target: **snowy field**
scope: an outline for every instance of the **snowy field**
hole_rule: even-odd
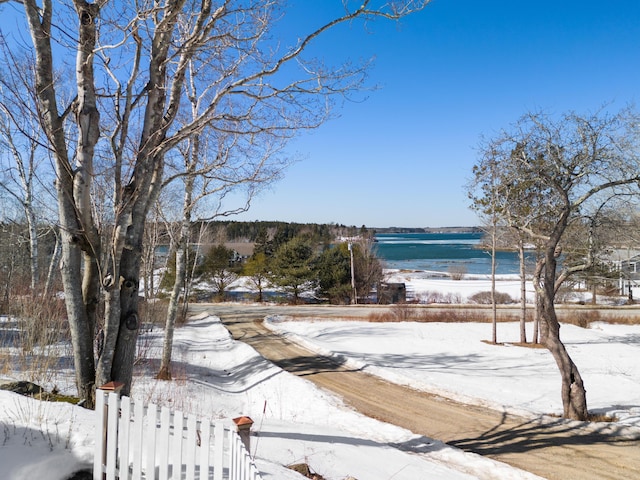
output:
[[[142,365],[134,385],[134,397],[219,420],[248,415],[255,421],[251,452],[265,479],[302,480],[301,476],[281,466],[303,462],[329,480],[342,480],[351,477],[360,480],[483,479],[530,479],[538,477],[497,462],[458,450],[431,439],[417,436],[408,431],[364,417],[346,407],[339,398],[267,362],[248,345],[233,340],[217,318],[203,314],[176,331],[174,347],[174,382],[153,380],[161,350],[162,330],[145,334],[148,361]],[[377,323],[309,320],[290,322],[276,316],[267,323],[319,352],[342,356],[372,373],[400,383],[474,403],[535,416],[561,412],[559,373],[547,351],[510,346],[491,346],[482,341],[490,337],[490,324],[453,324]],[[73,472],[92,463],[94,427],[92,413],[78,407],[35,401],[0,390],[0,478],[10,480],[35,479],[65,480]],[[586,329],[563,325],[562,337],[585,379],[590,411],[616,415],[621,420],[611,428],[640,430],[640,327],[598,324]],[[466,282],[437,280],[430,284],[425,278],[407,287],[417,290],[453,289],[465,297],[473,290],[486,291],[489,285],[480,280]],[[69,372],[60,372],[49,382],[73,394]],[[515,324],[498,324],[501,341],[519,338]],[[520,292],[517,280],[511,287]]]

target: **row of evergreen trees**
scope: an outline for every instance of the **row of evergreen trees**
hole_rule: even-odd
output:
[[[368,232],[372,234],[366,226],[357,227],[338,224],[294,223],[279,221],[255,221],[251,222],[241,221],[219,220],[203,223],[194,221],[192,229],[195,237],[200,232],[206,230],[212,237],[224,242],[236,242],[241,241],[258,243],[269,241],[276,245],[280,245],[296,236],[305,235],[310,237],[317,241],[326,243],[331,242],[336,238],[343,237],[351,237]]]

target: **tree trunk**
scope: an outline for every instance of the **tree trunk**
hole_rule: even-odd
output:
[[[57,229],[53,229],[56,240],[53,253],[50,260],[49,264],[48,271],[43,292],[43,296],[46,297],[48,296],[51,290],[53,284],[56,268],[60,260],[61,252],[61,244],[60,235]]]
[[[541,315],[537,299],[538,295],[536,295],[536,299],[534,316],[533,327],[532,339],[532,343],[536,344],[540,343],[540,319]]]
[[[544,345],[551,353],[560,371],[562,383],[561,394],[563,409],[563,417],[583,421],[588,419],[586,392],[582,379],[576,366],[570,357],[564,345],[560,339],[560,325],[557,318],[554,302],[556,289],[556,259],[559,254],[557,247],[558,243],[553,237],[547,244],[543,267],[544,279],[540,293],[539,305],[541,312],[541,338]],[[559,234],[556,238],[560,238]]]
[[[157,378],[164,380],[172,380],[171,364],[173,340],[175,325],[178,314],[178,308],[180,304],[180,298],[184,293],[184,287],[186,282],[187,262],[187,254],[190,224],[190,214],[186,210],[190,211],[191,203],[190,192],[185,194],[185,213],[182,224],[176,252],[176,258],[175,269],[176,273],[174,283],[168,305],[163,344],[163,350],[160,368]],[[186,303],[186,297],[182,300]]]
[[[142,246],[142,234],[135,248],[123,250],[120,270],[122,278],[121,286],[117,294],[120,301],[120,308],[113,311],[109,316],[110,320],[118,321],[117,338],[113,355],[113,360],[111,368],[111,380],[123,383],[122,395],[129,395],[131,390],[137,341],[140,325],[139,302],[139,277]],[[144,221],[139,227],[141,234],[144,228]],[[119,317],[115,317],[119,312]]]
[[[93,346],[95,319],[90,312],[94,312],[98,293],[91,288],[97,284],[91,277],[94,272],[95,263],[89,261],[87,265],[82,264],[83,252],[90,252],[94,246],[89,240],[93,224],[83,224],[81,218],[90,213],[90,204],[75,205],[76,198],[86,199],[85,194],[90,190],[89,185],[82,182],[91,181],[91,168],[82,163],[90,160],[98,133],[98,117],[95,108],[95,96],[91,85],[93,54],[95,43],[95,23],[90,12],[88,19],[79,12],[81,34],[77,60],[77,85],[79,90],[75,108],[79,139],[77,156],[78,168],[83,170],[76,179],[76,174],[69,161],[63,118],[59,116],[56,96],[51,43],[51,26],[52,2],[44,2],[40,8],[33,0],[23,2],[35,50],[36,64],[35,88],[42,117],[42,126],[47,135],[54,156],[57,179],[56,185],[62,245],[61,271],[74,355],[74,362],[78,395],[85,400],[87,407],[93,406],[93,393],[95,378]],[[89,12],[97,11],[97,5],[88,5]],[[87,306],[91,307],[88,313]]]
[[[80,284],[77,279],[81,277],[82,263],[82,257],[81,252],[72,235],[63,228],[61,232],[62,241],[61,274],[65,295],[65,301],[69,324],[74,355],[74,364],[78,396],[85,401],[85,406],[92,408],[94,404],[95,368],[93,345],[95,326],[94,319],[88,316],[86,311]]]
[[[521,312],[520,317],[520,343],[526,343],[526,316],[527,310],[526,287],[526,274],[524,241],[521,237],[518,242],[519,254],[520,281],[521,291],[521,295],[520,308]]]
[[[16,155],[16,163],[18,167],[24,193],[24,198],[23,205],[27,222],[29,235],[29,246],[30,244],[29,256],[31,283],[30,287],[32,296],[36,295],[39,282],[39,271],[38,266],[39,246],[37,228],[37,221],[33,204],[33,159],[27,169],[21,160],[19,155]]]
[[[491,268],[491,293],[492,315],[492,344],[497,344],[497,316],[496,293],[496,238],[497,232],[496,217],[494,213],[493,217],[492,232]]]
[[[588,414],[586,396],[586,391],[580,374],[576,366],[570,357],[564,345],[560,339],[560,326],[555,315],[555,309],[545,301],[545,314],[543,314],[544,321],[541,323],[543,344],[551,353],[560,371],[562,382],[561,394],[563,406],[563,416],[566,418],[583,421],[588,420]]]

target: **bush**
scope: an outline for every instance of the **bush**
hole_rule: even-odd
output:
[[[469,300],[474,303],[479,304],[488,305],[492,304],[491,293],[490,291],[482,291],[484,292],[479,292],[469,297]],[[511,296],[505,293],[501,292],[495,292],[495,300],[496,304],[508,304],[515,303]]]
[[[24,296],[12,298],[11,319],[4,322],[0,325],[0,334],[1,346],[7,350],[0,352],[0,372],[20,372],[21,376],[33,382],[44,384],[51,383],[57,373],[58,368],[70,357],[70,334],[66,317],[66,311],[63,300],[55,297],[40,297]]]
[[[450,276],[453,280],[462,280],[467,272],[466,266],[462,265],[453,265],[448,268],[448,272]]]
[[[576,310],[562,316],[562,321],[568,323],[578,326],[582,328],[588,328],[591,322],[597,322],[602,320],[600,313],[597,311],[586,311]]]
[[[446,293],[435,291],[427,291],[419,296],[419,303],[424,304],[459,304],[463,303],[461,294],[457,293]]]

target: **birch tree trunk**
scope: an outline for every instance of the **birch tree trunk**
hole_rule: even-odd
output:
[[[82,86],[76,105],[77,120],[80,131],[78,159],[80,170],[77,182],[68,157],[63,118],[58,114],[51,42],[52,1],[43,1],[41,8],[32,0],[25,0],[23,4],[34,45],[36,64],[35,88],[42,117],[43,128],[48,137],[55,161],[57,179],[56,183],[62,247],[61,270],[73,349],[77,388],[79,396],[84,399],[90,408],[93,404],[93,393],[95,378],[93,347],[95,320],[95,308],[86,309],[87,305],[95,307],[97,303],[97,292],[91,290],[97,283],[92,277],[96,270],[90,263],[83,268],[83,250],[92,251],[87,234],[92,224],[82,224],[77,212],[89,213],[86,203],[80,207],[75,204],[76,194],[81,198],[88,192],[90,186],[81,184],[90,180],[90,168],[82,164],[91,154],[98,132],[98,125],[90,122],[98,122],[97,111],[91,109],[93,97],[92,87],[83,80],[83,75],[92,73],[92,69],[82,62],[92,62],[91,54],[95,32],[91,14],[87,17],[82,15],[81,29],[85,32],[79,37],[85,42],[84,48],[78,48],[77,66],[78,86]],[[79,278],[85,278],[82,283],[77,282]]]
[[[45,284],[43,291],[43,296],[46,297],[50,294],[53,282],[55,276],[55,272],[60,260],[61,252],[61,246],[60,235],[57,229],[54,228],[55,242],[54,251],[50,260],[46,279]]]
[[[32,296],[36,296],[39,277],[38,259],[39,241],[38,243],[37,219],[34,207],[34,168],[35,156],[38,144],[35,140],[31,139],[30,142],[28,156],[28,161],[25,161],[22,153],[14,140],[10,125],[10,116],[4,106],[0,106],[3,112],[6,113],[6,123],[3,121],[2,132],[8,147],[14,160],[20,182],[21,193],[14,192],[5,185],[2,185],[10,194],[16,198],[23,208],[27,224],[29,244],[30,288]]]
[[[189,245],[192,207],[193,203],[193,189],[194,179],[193,175],[188,175],[185,179],[185,189],[183,205],[183,216],[176,249],[176,262],[175,266],[176,274],[169,301],[166,318],[163,345],[163,350],[160,368],[157,378],[165,380],[169,380],[172,378],[171,365],[173,341],[175,326],[179,308],[181,301],[181,296],[185,295],[185,288],[187,273],[187,250]],[[187,299],[183,297],[182,301],[186,303]]]

